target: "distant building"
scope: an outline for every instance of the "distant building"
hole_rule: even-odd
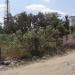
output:
[[[75,32],[75,16],[70,16],[69,19],[70,28],[71,32]]]
[[[75,40],[73,35],[71,34],[63,36],[63,45],[72,46],[74,45],[75,47]],[[75,33],[75,16],[70,16],[69,19],[69,28],[71,33]]]

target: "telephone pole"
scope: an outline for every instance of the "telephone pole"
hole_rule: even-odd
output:
[[[9,0],[6,0],[5,3],[5,9],[6,7],[5,11],[4,22],[5,25],[9,23],[9,17],[10,19],[9,15],[10,17],[9,5]]]
[[[10,11],[10,4],[9,0],[5,0],[5,9],[6,7],[5,11],[4,22],[4,27],[6,32],[9,33],[9,30],[11,18],[12,17]]]

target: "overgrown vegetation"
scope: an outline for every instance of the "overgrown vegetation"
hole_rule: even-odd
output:
[[[42,57],[46,55],[52,55],[50,56],[57,54],[61,54],[66,51],[63,48],[63,40],[62,42],[63,38],[61,37],[67,33],[69,33],[69,29],[67,28],[69,28],[68,17],[66,17],[66,21],[61,21],[63,20],[59,18],[60,16],[56,13],[49,13],[47,14],[39,13],[36,15],[30,14],[26,14],[28,13],[24,12],[22,13],[21,13],[13,17],[12,18],[9,24],[6,24],[2,30],[0,27],[0,34],[1,32],[0,37],[1,41],[4,45],[5,46],[1,46],[3,50],[2,49],[3,54],[2,55],[4,59],[8,58],[9,59],[27,59],[27,58],[31,59],[35,56],[36,57]]]

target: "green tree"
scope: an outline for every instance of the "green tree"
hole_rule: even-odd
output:
[[[17,27],[17,30],[21,30],[22,32],[26,32],[30,27],[31,23],[30,25],[31,21],[30,22],[31,18],[29,18],[26,12],[23,12],[23,13],[16,15],[15,18],[16,22],[15,23]]]
[[[9,13],[9,18],[4,20],[4,31],[9,34],[12,33],[16,32],[15,31],[14,20],[14,19],[12,15],[10,14]]]
[[[64,26],[66,30],[66,34],[70,33],[69,32],[69,20],[68,16],[65,16]]]

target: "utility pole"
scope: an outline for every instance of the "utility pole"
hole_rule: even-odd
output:
[[[9,22],[9,0],[6,0],[6,13],[7,17],[6,15],[7,19],[7,22]]]
[[[10,22],[11,18],[10,20],[11,16],[10,9],[10,5],[8,4],[10,4],[9,0],[5,0],[5,9],[6,7],[5,11],[4,22],[6,32],[9,32],[8,28],[10,27]]]
[[[4,21],[7,21],[7,25],[9,22],[9,13],[10,15],[9,6],[9,0],[6,0],[5,3],[5,9],[6,7],[5,12]]]

